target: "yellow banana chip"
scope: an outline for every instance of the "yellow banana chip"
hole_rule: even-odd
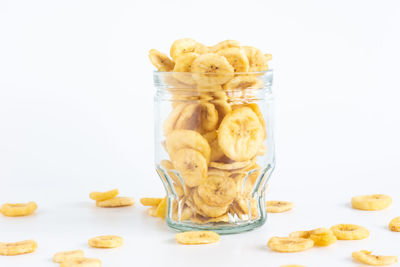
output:
[[[53,257],[53,261],[57,263],[60,263],[65,261],[69,259],[77,258],[81,258],[84,257],[84,252],[81,250],[70,250],[72,251],[67,251],[57,252]]]
[[[248,107],[245,107],[234,110],[224,118],[218,130],[218,141],[221,148],[225,155],[231,159],[237,161],[245,161],[253,158],[257,153],[259,148],[263,141],[263,129],[256,114]]]
[[[201,153],[196,150],[188,148],[184,148],[179,150],[175,153],[171,155],[173,164],[181,175],[184,181],[186,186],[193,187],[197,186],[204,182],[207,177],[207,161]]]
[[[185,53],[176,58],[175,66],[173,70],[174,71],[173,76],[175,78],[181,82],[187,84],[191,84],[189,85],[195,84],[195,80],[194,82],[191,72],[191,68],[193,63],[193,61],[200,55],[196,53]]]
[[[232,40],[225,40],[213,46],[209,47],[209,51],[213,53],[215,53],[223,49],[231,48],[235,47],[238,48],[240,47],[240,43],[238,41]]]
[[[365,264],[376,266],[380,266],[389,265],[393,264],[397,262],[397,257],[395,256],[380,256],[372,255],[371,251],[362,250],[360,251],[354,252],[352,253],[352,257],[356,260]]]
[[[273,250],[279,252],[298,252],[306,250],[314,246],[314,241],[313,241],[309,239],[300,238],[284,237],[273,237],[269,240],[268,245],[268,247]]]
[[[68,259],[60,263],[60,267],[101,267],[102,265],[100,260],[95,258],[90,258],[81,257],[77,258],[74,258]]]
[[[207,244],[214,243],[218,242],[220,238],[218,234],[214,232],[210,231],[186,231],[188,232],[184,232],[176,234],[175,237],[178,243],[188,245]]]
[[[118,236],[112,235],[105,235],[103,236],[94,237],[90,239],[89,239],[88,243],[90,247],[97,248],[114,248],[122,246],[123,242],[123,238]]]
[[[235,170],[242,169],[249,166],[254,164],[255,157],[254,159],[243,161],[234,161],[230,163],[214,162],[210,162],[209,167],[222,170]],[[222,150],[221,152],[223,153]]]
[[[33,240],[24,240],[26,241],[12,242],[0,242],[0,255],[8,256],[12,256],[30,253],[34,252],[37,248],[37,243]]]
[[[197,210],[198,213],[205,217],[217,217],[221,216],[226,213],[229,207],[228,205],[224,206],[215,206],[209,205],[206,203],[204,201],[199,195],[197,190],[192,194],[194,204],[195,204],[198,209]]]
[[[173,59],[175,60],[180,56],[187,53],[192,53],[192,52],[200,54],[206,53],[208,51],[207,47],[200,43],[190,38],[184,38],[182,39],[176,40],[172,45],[170,50],[170,54]]]
[[[373,194],[375,195],[371,195],[357,196],[352,198],[351,202],[354,209],[373,211],[382,210],[388,207],[392,204],[392,198],[389,196],[381,194]]]
[[[198,187],[197,192],[200,197],[207,205],[216,206],[226,206],[230,204],[234,199],[236,197],[237,191],[236,183],[230,178],[225,176],[208,176],[204,183],[200,184]]]
[[[397,217],[391,220],[389,224],[389,229],[392,231],[396,232],[400,232],[400,216],[398,217]]]
[[[267,212],[274,213],[278,213],[285,212],[290,210],[294,207],[294,203],[286,201],[267,201],[266,204]]]
[[[116,197],[114,198],[102,201],[96,201],[96,206],[101,207],[110,208],[117,207],[121,207],[130,206],[134,205],[134,199],[129,197]]]
[[[10,203],[3,204],[1,208],[0,207],[0,212],[5,216],[11,217],[26,216],[33,214],[36,210],[38,205],[34,202],[29,202],[27,203],[18,203],[14,204]]]
[[[237,76],[229,81],[223,85],[223,89],[226,90],[236,90],[255,89],[259,89],[263,87],[263,84],[261,80],[260,80],[256,77],[248,75],[240,75],[239,73],[239,76]]]
[[[166,213],[167,201],[167,197],[166,197],[163,199],[162,200],[157,207],[155,211],[155,215],[156,217],[165,218]]]
[[[149,58],[152,64],[160,71],[164,71],[168,72],[173,70],[174,68],[175,63],[166,55],[165,54],[160,52],[155,49],[151,49],[149,52]]]
[[[360,240],[369,237],[369,233],[368,229],[362,226],[357,225],[353,224],[337,224],[339,225],[332,226],[331,229],[333,233],[337,238],[339,240]]]
[[[216,54],[209,53],[201,55],[194,60],[192,64],[191,69],[193,73],[193,78],[199,85],[206,86],[220,85],[225,83],[233,77],[234,68],[229,64],[228,60],[224,57]]]
[[[163,199],[164,198],[141,198],[140,201],[143,206],[158,206]]]
[[[336,236],[333,233],[330,229],[324,228],[316,228],[318,229],[311,230],[310,233],[310,239],[314,241],[314,245],[317,246],[328,246],[336,242],[337,240]]]
[[[222,158],[224,155],[218,143],[218,136],[217,131],[212,131],[203,135],[204,137],[208,142],[211,149],[211,153],[210,160],[212,162],[216,161]]]
[[[264,71],[268,70],[268,62],[270,59],[270,57],[266,57],[259,49],[253,47],[247,46],[243,46],[242,48],[245,52],[247,56],[249,63],[250,67],[249,68],[249,72],[255,72]]]
[[[103,192],[91,192],[89,196],[90,196],[91,199],[97,201],[101,201],[110,199],[114,198],[119,194],[119,190],[118,189],[114,189],[109,191]]]
[[[234,69],[234,72],[247,72],[249,69],[249,62],[245,52],[239,48],[227,48],[220,50],[216,53],[221,56],[225,57]]]

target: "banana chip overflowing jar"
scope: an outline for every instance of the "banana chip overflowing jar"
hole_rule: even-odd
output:
[[[192,39],[187,38],[175,41],[171,48],[170,57],[154,49],[150,50],[149,59],[157,69],[154,73],[154,84],[156,88],[155,103],[155,159],[156,169],[166,190],[168,202],[166,213],[166,221],[169,226],[178,230],[211,230],[221,233],[236,233],[250,230],[260,226],[266,221],[265,194],[266,184],[275,166],[273,124],[272,70],[268,70],[268,62],[272,57],[253,47],[240,45],[238,41],[228,40],[213,46],[206,46]]]

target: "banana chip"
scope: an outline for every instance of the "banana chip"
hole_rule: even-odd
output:
[[[210,160],[212,162],[217,161],[223,157],[224,155],[224,154],[219,146],[218,141],[218,136],[217,131],[212,131],[203,135],[206,140],[207,140],[209,144],[211,149],[211,153]],[[210,162],[210,167],[212,167],[211,164]]]
[[[284,237],[273,237],[269,240],[268,245],[268,247],[273,250],[279,252],[298,252],[306,250],[314,246],[314,241],[313,241],[309,239],[300,238]]]
[[[201,55],[194,60],[192,64],[191,69],[193,73],[193,78],[199,85],[206,86],[220,85],[225,83],[233,77],[234,68],[229,64],[228,60],[224,57],[216,54],[209,53]]]
[[[140,201],[143,206],[158,206],[163,199],[164,198],[141,198]]]
[[[0,242],[0,255],[8,256],[12,256],[30,253],[34,252],[37,248],[37,243],[33,240],[24,240],[26,241],[14,242],[16,243],[8,242]]]
[[[223,170],[237,170],[242,169],[249,166],[254,164],[254,159],[250,159],[252,160],[242,161],[234,161],[230,163],[214,162],[210,162],[209,166],[212,168]]]
[[[173,59],[175,60],[180,56],[187,53],[192,53],[192,52],[200,54],[206,53],[208,50],[208,48],[202,44],[190,38],[184,38],[182,39],[176,40],[172,45],[170,50],[170,54]]]
[[[335,235],[338,240],[360,240],[369,237],[369,233],[368,229],[362,226],[357,225],[353,224],[337,224],[339,225],[332,226],[331,229],[334,235]]]
[[[112,235],[105,235],[103,236],[94,237],[90,239],[89,239],[88,243],[90,247],[97,248],[116,248],[122,246],[123,242],[123,238],[118,236]]]
[[[266,57],[259,49],[253,47],[247,46],[243,46],[242,48],[245,52],[249,62],[250,67],[249,68],[249,72],[255,72],[264,71],[268,70],[268,62],[270,59],[270,57]]]
[[[333,233],[330,229],[324,228],[316,228],[318,229],[311,230],[310,233],[310,239],[314,241],[314,245],[317,246],[328,246],[336,242],[337,240],[336,236]]]
[[[237,194],[235,182],[231,178],[223,176],[208,176],[204,183],[200,184],[197,190],[198,194],[205,203],[212,206],[225,206],[231,204]]]
[[[185,83],[186,84],[195,84],[195,82],[192,77],[191,70],[192,65],[194,60],[200,55],[196,53],[185,53],[176,58],[175,66],[173,70],[174,71],[173,76],[175,78],[181,82]]]
[[[392,198],[389,196],[381,194],[373,194],[375,195],[371,195],[357,196],[352,198],[351,202],[354,209],[373,211],[382,210],[388,207],[392,204]]]
[[[172,154],[172,161],[174,165],[181,175],[184,181],[186,186],[193,187],[197,186],[203,183],[207,177],[207,162],[205,158],[201,153],[196,150],[188,148],[184,148],[177,151],[176,153]]]
[[[175,63],[166,55],[165,54],[160,52],[155,49],[151,49],[149,52],[149,58],[151,62],[159,71],[168,72],[173,70],[174,68]]]
[[[210,231],[186,231],[188,232],[184,232],[176,234],[175,237],[178,243],[188,245],[207,244],[214,243],[218,242],[220,238],[218,234],[214,232]]]
[[[165,197],[159,204],[155,210],[155,215],[156,217],[165,218],[167,203],[167,197]]]
[[[53,261],[57,263],[61,263],[70,259],[77,258],[83,258],[84,256],[84,252],[81,250],[73,250],[71,251],[67,251],[57,252],[53,257]]]
[[[254,157],[257,153],[259,148],[263,141],[263,129],[256,114],[248,107],[245,107],[234,110],[223,119],[218,131],[218,141],[221,148],[225,155],[231,159],[237,161],[245,161]]]
[[[389,224],[389,229],[392,231],[396,232],[400,232],[400,217],[395,217],[397,218],[392,219]]]
[[[119,190],[118,189],[114,189],[109,191],[103,192],[91,192],[89,196],[90,196],[91,199],[97,201],[101,201],[110,199],[114,198],[119,194]]]
[[[3,204],[1,208],[0,207],[0,212],[5,216],[12,217],[27,216],[33,214],[36,210],[38,205],[34,202],[29,202],[27,203],[19,203],[13,204],[9,203]]]
[[[102,265],[100,260],[95,258],[90,258],[81,257],[77,258],[74,258],[68,259],[60,263],[60,267],[101,267]]]
[[[285,201],[268,201],[266,202],[267,212],[274,213],[278,213],[285,212],[290,210],[294,207],[294,203]]]
[[[352,257],[356,260],[365,264],[376,266],[380,266],[389,265],[393,264],[397,262],[397,257],[395,256],[380,256],[372,255],[371,251],[362,250],[360,251],[354,252],[352,253]]]
[[[240,47],[240,43],[238,41],[232,40],[225,40],[213,46],[209,47],[209,51],[213,53],[215,53],[221,50],[229,48],[238,48]]]
[[[134,200],[133,198],[125,197],[115,197],[115,198],[102,201],[96,201],[96,206],[101,207],[109,208],[120,207],[130,206],[134,205]]]
[[[217,54],[222,56],[225,57],[234,69],[234,72],[247,72],[249,69],[249,62],[247,57],[244,51],[239,48],[228,48],[217,51]]]
[[[228,205],[224,206],[215,206],[209,205],[206,203],[204,201],[199,195],[197,189],[193,194],[193,201],[197,208],[197,212],[203,216],[206,217],[217,217],[221,216],[226,213],[229,207]]]
[[[257,77],[246,75],[239,75],[229,81],[223,85],[223,89],[226,90],[238,90],[255,89],[259,89],[263,87],[263,83]]]

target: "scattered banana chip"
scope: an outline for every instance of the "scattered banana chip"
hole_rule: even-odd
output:
[[[366,195],[353,197],[351,201],[353,209],[357,209],[362,210],[373,211],[382,210],[388,207],[392,204],[392,198],[389,196],[381,194],[376,194],[372,195]]]
[[[118,236],[112,235],[103,235],[105,236],[100,236],[89,239],[88,243],[90,247],[97,248],[116,248],[122,246],[123,242],[123,238]]]
[[[336,242],[337,240],[336,236],[333,233],[330,229],[324,228],[316,228],[318,229],[311,230],[309,234],[310,234],[310,239],[314,241],[314,245],[317,246],[328,246]]]
[[[67,251],[57,252],[53,257],[53,261],[57,263],[61,263],[70,259],[77,258],[83,258],[84,256],[84,252],[81,250],[73,250],[71,251]]]
[[[0,242],[0,255],[8,256],[12,256],[30,253],[34,252],[37,248],[37,243],[33,240],[24,240],[26,241],[12,242]]]
[[[173,70],[175,65],[175,64],[168,56],[163,53],[160,52],[155,49],[151,49],[149,52],[149,58],[152,64],[160,71],[164,71],[168,72]]]
[[[376,266],[382,266],[389,265],[393,264],[397,262],[397,257],[395,256],[380,256],[372,255],[371,251],[362,250],[360,251],[354,252],[353,251],[352,256],[354,259],[366,264]]]
[[[34,202],[29,202],[27,203],[18,203],[14,204],[10,203],[3,204],[1,208],[0,207],[0,212],[5,216],[12,217],[27,216],[33,214],[36,210],[38,205]]]
[[[267,212],[274,213],[278,213],[285,212],[290,210],[294,207],[294,203],[285,201],[268,201],[267,200],[266,205]]]
[[[119,190],[118,189],[114,189],[109,191],[103,192],[91,192],[89,196],[90,196],[91,199],[97,201],[101,201],[110,199],[114,198],[119,194]]]
[[[117,207],[121,207],[130,206],[134,205],[134,199],[129,197],[116,197],[114,198],[102,201],[96,201],[96,206],[101,207],[110,208]]]
[[[353,224],[337,224],[339,225],[332,226],[331,229],[334,235],[335,235],[338,240],[360,240],[369,237],[369,233],[368,229],[362,226],[357,225]]]
[[[212,231],[186,231],[188,232],[184,232],[176,234],[175,237],[178,243],[188,245],[207,244],[214,243],[218,242],[220,238],[218,234]]]
[[[398,217],[397,217],[391,220],[389,224],[389,229],[392,231],[396,232],[400,232],[400,216]]]
[[[77,258],[74,258],[68,259],[60,263],[60,267],[101,267],[102,265],[100,260],[95,258],[90,258],[81,257]]]
[[[155,215],[156,217],[165,218],[167,203],[167,197],[165,197],[159,204],[155,210]]]
[[[314,246],[314,241],[310,239],[301,238],[285,237],[273,237],[269,240],[268,245],[268,247],[273,250],[279,252],[298,252],[306,250]]]
[[[164,198],[141,198],[140,201],[143,206],[158,206],[163,199]]]

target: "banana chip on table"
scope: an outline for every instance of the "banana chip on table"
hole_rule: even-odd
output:
[[[268,247],[273,250],[279,252],[287,252],[291,253],[294,252],[298,252],[306,250],[314,246],[314,241],[309,239],[302,238],[288,237],[273,237],[269,240],[268,245]]]
[[[333,233],[337,238],[339,240],[360,240],[369,237],[369,230],[365,227],[353,224],[337,224],[339,225],[332,226],[331,229]]]
[[[38,205],[34,202],[29,202],[27,203],[7,203],[2,205],[0,209],[0,212],[5,216],[12,217],[27,216],[33,214],[36,210]]]
[[[385,209],[389,207],[392,203],[392,198],[389,196],[381,194],[376,194],[372,195],[366,195],[353,197],[351,200],[352,206],[355,209],[370,211],[376,211]]]
[[[357,251],[352,253],[352,257],[356,260],[363,263],[370,265],[377,266],[382,266],[389,265],[393,264],[397,262],[397,256],[380,256],[372,255],[372,251],[362,250],[361,251]]]
[[[184,232],[176,234],[175,237],[178,243],[188,245],[209,244],[218,242],[220,238],[218,234],[214,232],[210,231],[186,231],[188,232]]]
[[[391,220],[389,224],[389,229],[392,231],[396,232],[400,232],[400,216],[398,217],[397,217]]]
[[[294,203],[286,201],[268,201],[266,202],[267,212],[274,213],[278,213],[285,212],[290,210],[294,207]]]
[[[115,189],[104,192],[91,192],[89,196],[90,196],[91,199],[97,201],[101,201],[110,199],[114,198],[119,194],[119,190],[118,189]]]
[[[130,206],[134,205],[134,199],[129,197],[116,197],[114,198],[101,201],[96,201],[96,206],[99,207],[110,208],[123,207]]]
[[[81,250],[70,250],[72,251],[67,251],[57,252],[53,257],[53,261],[57,263],[61,263],[70,259],[79,258],[83,258],[84,256],[84,252]]]
[[[90,247],[97,248],[114,248],[122,246],[123,242],[123,238],[118,236],[112,235],[105,235],[103,236],[94,237],[90,239],[89,239],[88,243]]]
[[[30,253],[34,252],[37,248],[37,243],[33,240],[24,240],[26,241],[12,242],[0,242],[0,255],[8,256],[12,256]]]
[[[78,257],[76,258],[71,258],[64,261],[60,263],[60,267],[101,267],[102,265],[101,261],[99,259],[93,258]]]

